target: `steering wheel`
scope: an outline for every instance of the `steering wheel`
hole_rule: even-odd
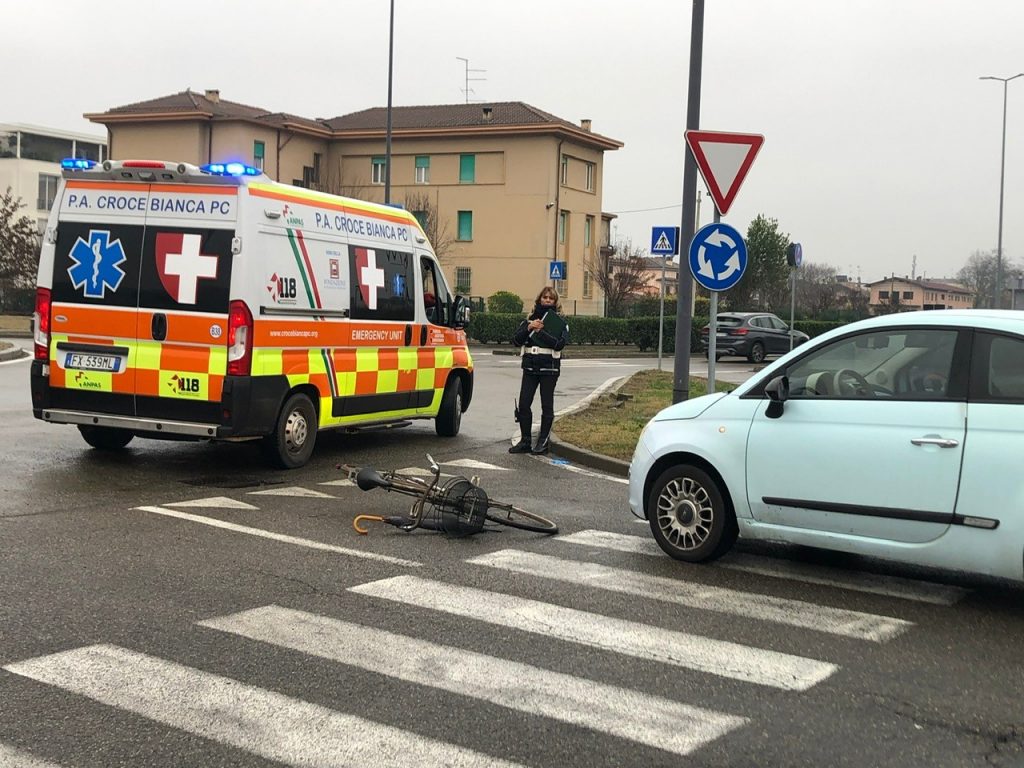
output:
[[[867,380],[859,373],[851,369],[842,369],[836,372],[833,381],[834,385],[833,389],[835,393],[841,396],[870,397],[874,397],[874,390]]]
[[[938,372],[930,372],[922,377],[922,385],[923,389],[926,393],[937,394],[941,394],[945,392],[947,382],[947,378]]]

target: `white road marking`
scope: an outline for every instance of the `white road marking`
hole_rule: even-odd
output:
[[[367,766],[510,766],[515,765],[484,754],[303,701],[228,678],[111,645],[92,645],[5,666],[7,671],[125,710],[190,733],[289,765],[363,768]]]
[[[0,743],[0,765],[4,768],[62,768],[57,764],[46,761],[42,759],[4,744]]]
[[[320,485],[328,486],[347,487],[352,487],[356,485],[354,481],[346,478],[336,480],[318,483]]]
[[[509,471],[509,468],[497,466],[492,464],[472,459],[459,459],[459,460],[448,462],[442,462],[443,465],[447,466],[464,467],[474,469],[478,469],[500,471]]]
[[[348,556],[379,561],[409,567],[420,567],[421,563],[366,551],[347,548],[307,539],[286,535],[189,513],[153,506],[136,507],[136,509],[156,514],[163,515],[244,534],[318,550],[331,552]]]
[[[745,718],[732,716],[524,664],[313,614],[272,605],[204,621],[200,625],[323,658],[415,684],[432,687],[602,732],[684,756],[747,722]]]
[[[165,506],[191,508],[219,508],[249,510],[257,510],[260,508],[242,501],[220,496],[165,504]]]
[[[833,674],[839,667],[830,663],[665,629],[509,595],[452,585],[410,576],[400,576],[348,588],[352,592],[434,610],[617,653],[649,661],[786,690],[806,690]]]
[[[431,470],[415,466],[401,469],[395,470],[396,473],[421,477],[433,477],[433,473]],[[442,472],[439,476],[442,477],[452,477],[453,475]]]
[[[959,587],[900,577],[853,571],[814,564],[742,553],[730,553],[712,566],[783,579],[792,580],[933,604],[952,605],[971,592]],[[587,530],[557,538],[561,542],[647,555],[665,556],[659,546],[650,538],[623,535],[597,530]]]
[[[466,562],[510,572],[525,574],[573,584],[706,610],[824,632],[834,635],[881,643],[891,639],[914,625],[905,620],[789,599],[690,582],[684,580],[644,574],[598,564],[564,559],[517,550],[507,549],[470,559]]]
[[[292,497],[319,498],[335,498],[329,494],[318,491],[297,486],[276,488],[259,491],[251,492],[247,495],[262,495]]]

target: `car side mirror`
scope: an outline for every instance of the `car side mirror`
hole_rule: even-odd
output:
[[[454,300],[453,305],[453,310],[452,327],[456,329],[464,329],[469,326],[471,310],[469,302],[465,296],[457,295]]]
[[[769,381],[764,390],[770,402],[766,411],[766,416],[773,419],[781,417],[784,411],[784,404],[789,396],[789,382],[787,376],[783,375],[776,377]]]

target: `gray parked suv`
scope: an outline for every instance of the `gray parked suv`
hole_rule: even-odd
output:
[[[788,352],[790,348],[790,327],[774,314],[762,312],[730,312],[717,314],[716,359],[729,355],[746,357],[750,362],[760,363],[769,355],[779,355]],[[701,347],[704,353],[708,355],[709,337],[709,326],[705,325],[701,332]],[[797,346],[807,341],[810,337],[801,331],[793,330],[793,347]]]

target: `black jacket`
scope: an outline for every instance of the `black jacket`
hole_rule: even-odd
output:
[[[569,331],[567,323],[557,338],[545,330],[538,331],[531,336],[527,326],[530,320],[539,319],[549,310],[535,307],[533,312],[522,322],[513,335],[513,344],[522,347],[522,369],[526,374],[558,376],[560,372],[560,353],[569,341]]]

